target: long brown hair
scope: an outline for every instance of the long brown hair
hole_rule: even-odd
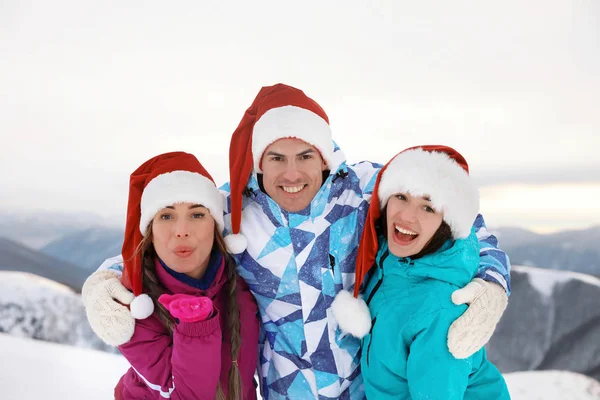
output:
[[[224,258],[224,264],[227,283],[225,287],[227,291],[226,308],[226,320],[227,330],[222,332],[229,332],[231,365],[228,376],[228,396],[225,397],[219,381],[216,396],[217,400],[239,400],[242,396],[242,381],[237,360],[241,344],[240,319],[237,297],[237,278],[235,261],[228,252],[222,235],[216,223],[215,225],[213,248],[220,252]],[[150,223],[145,235],[137,250],[142,256],[143,291],[153,299],[156,314],[172,336],[174,321],[168,310],[158,302],[158,298],[165,292],[156,275],[155,264],[156,252],[152,242],[153,238],[152,223]]]

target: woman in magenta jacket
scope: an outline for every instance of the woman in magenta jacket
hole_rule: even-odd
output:
[[[132,340],[118,347],[132,366],[116,385],[115,399],[257,399],[253,378],[257,363],[257,346],[259,330],[256,303],[244,282],[237,277],[235,263],[228,254],[221,233],[223,229],[223,200],[211,177],[193,155],[180,152],[161,154],[147,161],[131,175],[123,252],[125,267],[122,281],[136,295],[129,309],[136,320]]]

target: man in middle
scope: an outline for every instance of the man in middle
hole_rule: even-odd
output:
[[[228,196],[226,226],[231,226],[233,235],[226,237],[229,247],[237,256],[239,274],[248,284],[258,303],[262,325],[259,353],[262,394],[267,399],[301,399],[310,398],[363,399],[364,392],[359,366],[360,340],[340,331],[330,306],[340,290],[353,290],[356,254],[379,165],[365,161],[348,167],[342,152],[333,143],[327,115],[320,106],[298,89],[281,84],[263,88],[245,114],[232,137],[230,148],[230,183],[222,188]],[[495,248],[495,239],[486,234],[483,220],[480,216],[476,223],[482,248],[494,251],[482,251],[479,277],[484,279],[490,287],[486,296],[481,296],[483,309],[493,294],[505,301],[508,290],[508,261],[504,253]],[[504,309],[494,315],[494,326]]]

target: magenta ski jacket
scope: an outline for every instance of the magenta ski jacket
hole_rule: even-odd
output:
[[[227,294],[226,278],[222,261],[212,283],[207,290],[201,290],[181,282],[169,274],[157,260],[156,265],[157,278],[170,294],[183,294],[207,296],[212,299],[215,309],[212,316],[205,321],[191,322],[176,322],[172,337],[155,314],[144,320],[136,320],[135,332],[130,341],[120,346],[120,350],[132,366],[120,380],[115,389],[116,400],[143,399],[215,399],[218,382],[226,396],[228,389],[228,372],[232,363],[230,352],[230,341],[225,318]],[[257,348],[259,332],[259,322],[257,318],[257,305],[243,280],[238,278],[237,284],[238,292],[237,299],[240,311],[241,335],[241,347],[237,358],[243,385],[243,399],[256,400],[256,391],[254,376],[257,365]]]

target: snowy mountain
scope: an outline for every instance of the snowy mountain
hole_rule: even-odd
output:
[[[0,212],[0,236],[34,249],[38,249],[49,255],[85,269],[90,272],[96,269],[104,259],[120,254],[123,235],[122,218],[105,218],[89,213],[65,213],[41,211],[12,213]],[[600,227],[549,234],[538,234],[524,229],[511,227],[493,228],[489,230],[498,237],[500,246],[510,257],[513,264],[534,266],[552,269],[568,270],[600,276],[600,239]]]
[[[0,271],[0,332],[16,336],[107,351],[116,351],[112,347],[105,345],[93,332],[87,321],[83,304],[80,295],[64,285],[29,273]]]
[[[62,283],[78,291],[89,274],[88,272],[76,266],[64,261],[62,261],[4,238],[0,237],[0,271],[17,271],[26,272],[45,277],[53,281]]]
[[[534,241],[543,235],[521,228],[513,227],[505,227],[503,228],[489,228],[490,232],[494,234],[498,239],[502,247],[514,248],[522,244],[527,243]]]
[[[517,228],[503,228],[489,230],[497,236],[500,246],[509,256],[513,265],[526,265],[552,269],[573,271],[600,276],[600,233],[600,227],[594,227],[589,229],[557,232],[552,234],[538,234]]]
[[[90,273],[96,270],[101,263],[108,258],[120,254],[123,240],[123,230],[115,228],[93,227],[88,229],[74,232],[54,241],[43,247],[40,251],[51,256],[81,267]]]
[[[600,279],[592,276],[565,271],[556,271],[531,267],[513,266],[511,273],[512,292],[507,309],[487,347],[489,359],[504,373],[516,371],[539,370],[567,370],[581,373],[600,380]]]
[[[567,270],[600,276],[600,245],[600,227],[577,231],[568,231],[544,235],[538,234],[519,228],[499,228],[490,231],[498,237],[500,246],[509,256],[514,265],[526,265],[559,270]],[[120,228],[97,227],[77,230],[54,241],[43,247],[42,251],[50,255],[87,269],[91,272],[97,268],[104,259],[120,254],[123,235]]]
[[[101,216],[90,213],[74,213],[47,211],[39,210],[41,211],[0,212],[0,237],[4,237],[33,249],[39,249],[52,242],[72,233],[94,226],[118,227],[122,225],[122,220],[115,218],[105,218]]]
[[[598,379],[600,368],[600,279],[582,274],[516,266],[511,273],[513,291],[508,308],[488,346],[488,356],[506,376],[513,399],[568,399],[581,400],[600,399],[600,383],[575,371]],[[0,384],[4,389],[2,398],[34,399],[111,398],[112,389],[127,367],[127,362],[121,356],[91,350],[117,351],[99,341],[88,325],[80,296],[66,286],[27,273],[0,272],[0,332],[11,335],[0,335]],[[525,371],[534,369],[542,371],[507,373],[513,371]],[[70,346],[61,346],[43,341],[65,344]],[[25,338],[39,339],[34,341]]]
[[[119,355],[26,339],[0,334],[0,355],[3,361],[0,365],[0,387],[2,387],[2,398],[10,399],[29,400],[45,399],[52,400],[101,400],[113,398],[113,388],[129,367],[127,361]],[[563,371],[537,371],[505,374],[505,378],[513,400],[600,400],[600,383],[591,378],[575,373]]]

